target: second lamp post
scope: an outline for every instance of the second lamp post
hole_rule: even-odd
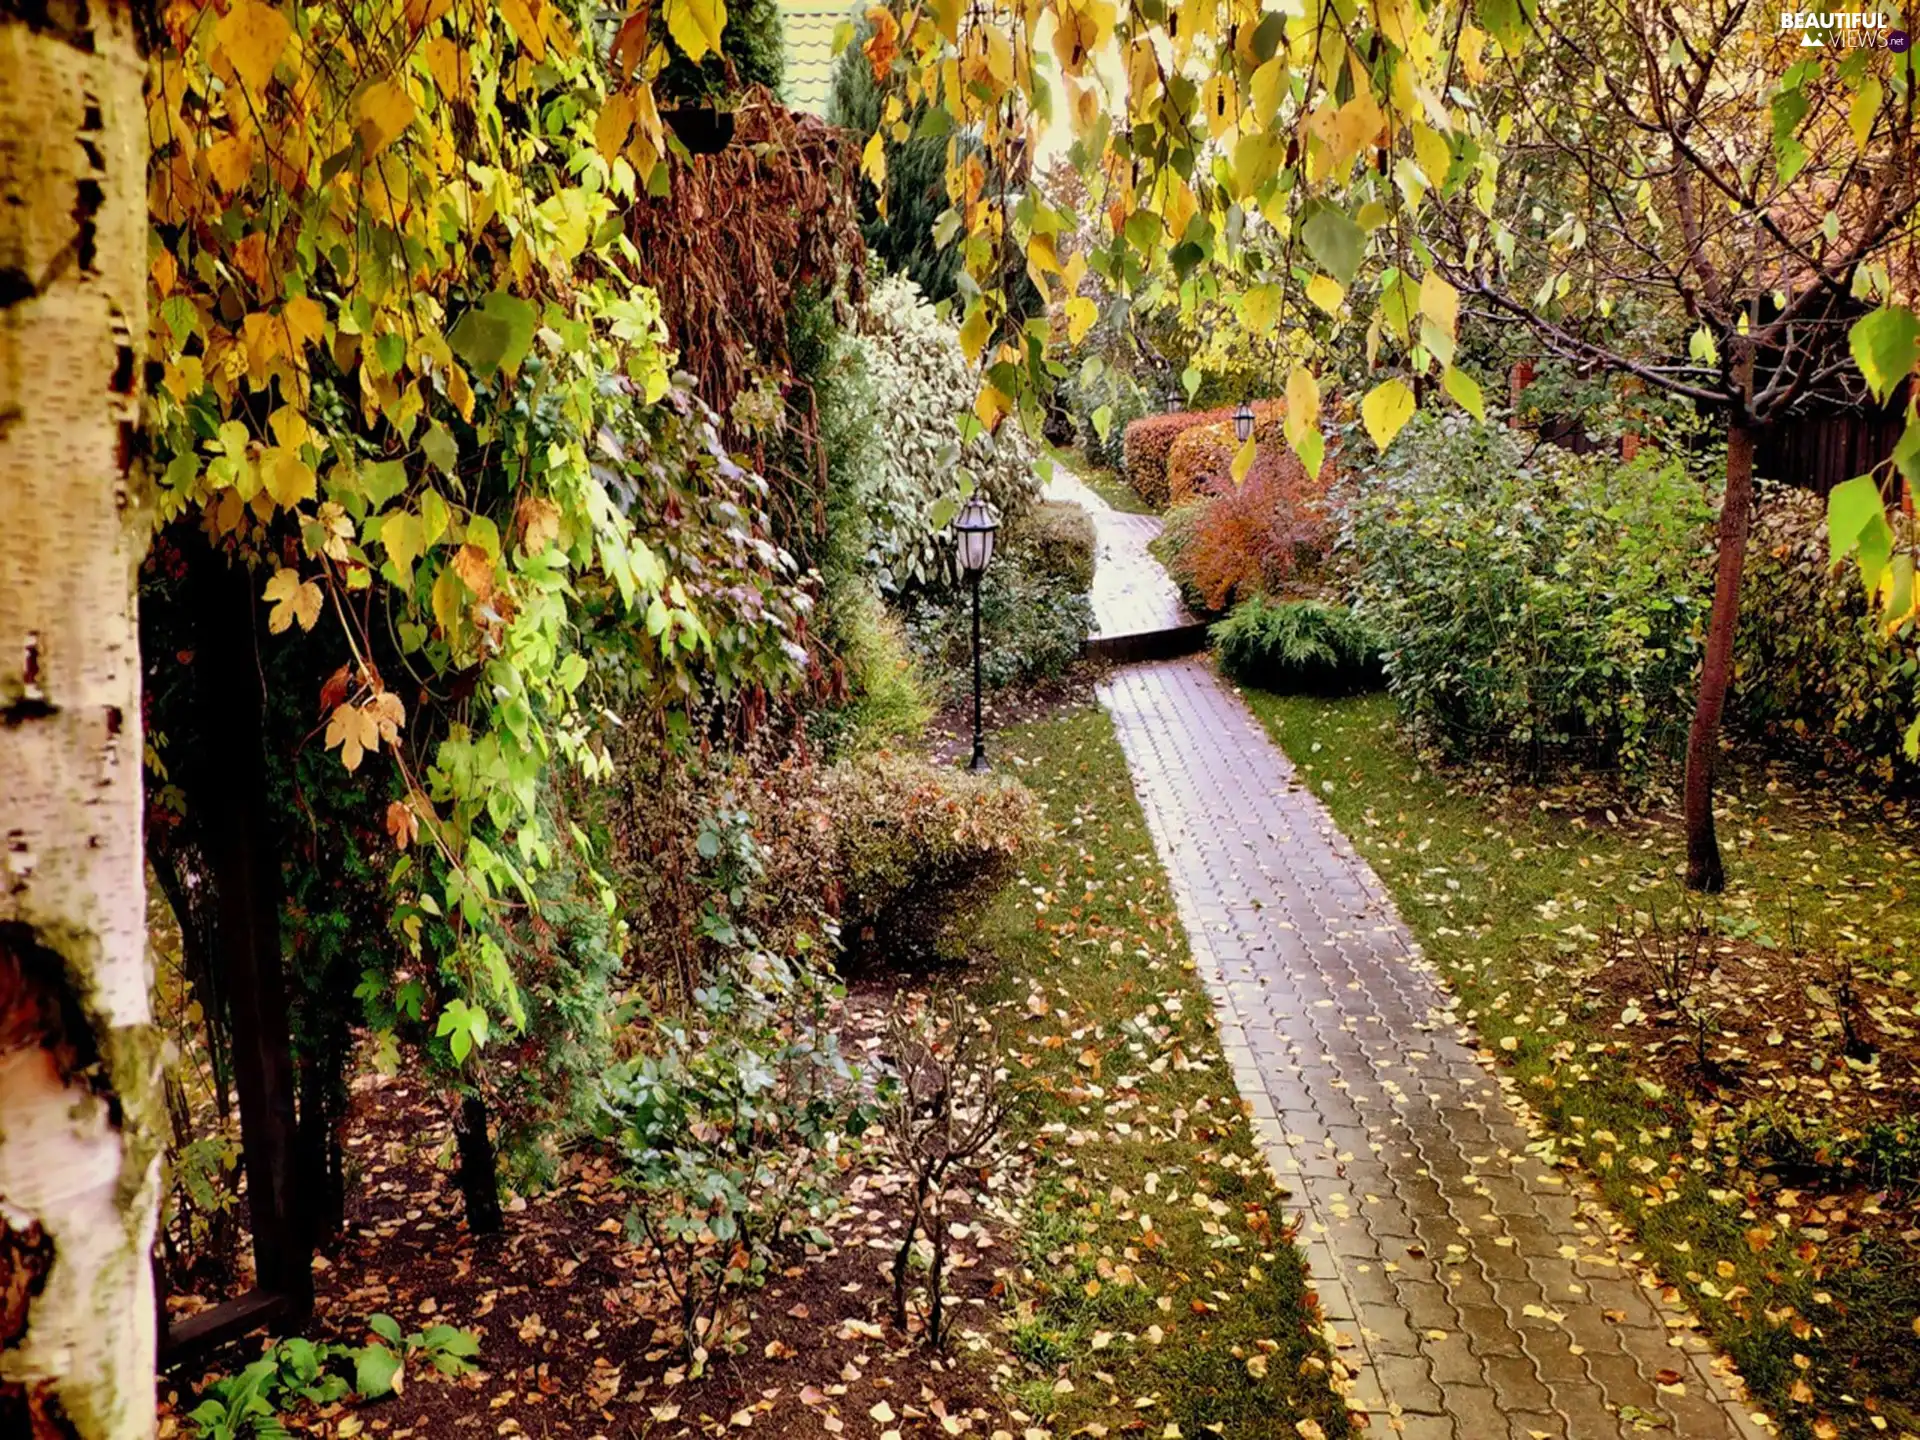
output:
[[[954,522],[958,563],[972,593],[973,725],[973,750],[968,769],[978,771],[987,769],[983,739],[982,710],[980,588],[982,578],[993,553],[997,523],[990,508],[977,492],[965,502]]]

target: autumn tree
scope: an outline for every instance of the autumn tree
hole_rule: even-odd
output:
[[[155,1319],[149,1258],[159,1199],[158,1048],[150,1030],[141,841],[141,696],[133,575],[147,538],[143,485],[135,462],[146,315],[144,67],[132,4],[106,0],[89,6],[0,7],[0,350],[0,739],[0,828],[5,830],[0,919],[0,1431],[9,1436],[126,1440],[151,1433]]]
[[[1548,351],[1588,369],[1607,370],[1699,405],[1724,422],[1726,458],[1713,603],[1686,760],[1687,884],[1710,891],[1725,884],[1711,807],[1720,722],[1732,674],[1741,578],[1752,510],[1754,451],[1763,431],[1830,407],[1853,408],[1911,366],[1851,353],[1850,330],[1874,350],[1911,278],[1916,155],[1910,85],[1902,57],[1884,48],[1807,48],[1748,0],[1655,10],[1595,0],[1542,11],[1543,42],[1525,64],[1507,61],[1497,107],[1508,132],[1499,203],[1488,206],[1472,186],[1451,185],[1413,217],[1440,273],[1488,323],[1524,325]]]

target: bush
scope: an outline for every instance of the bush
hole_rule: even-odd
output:
[[[1194,426],[1177,434],[1169,446],[1166,473],[1170,504],[1176,505],[1216,490],[1231,481],[1231,468],[1240,448],[1229,412],[1228,418]],[[1285,407],[1281,401],[1254,401],[1255,424],[1253,435],[1257,447],[1286,446],[1281,424]]]
[[[1088,590],[1091,567],[1090,547],[1079,549],[1079,538],[1092,528],[1089,521],[1070,544],[1054,531],[1039,534],[1025,521],[1011,527],[981,582],[982,676],[986,688],[999,689],[1057,678],[1077,660],[1094,621]],[[910,598],[905,612],[909,637],[928,677],[949,703],[960,701],[971,689],[971,599],[962,583],[932,587]],[[1057,529],[1073,522],[1048,522]]]
[[[1251,468],[1240,484],[1209,482],[1215,491],[1178,508],[1182,518],[1177,528],[1169,527],[1154,547],[1192,610],[1215,614],[1256,595],[1278,596],[1317,584],[1331,530],[1327,493],[1334,461],[1326,460],[1318,477],[1308,477],[1297,456],[1282,441],[1260,443]]]
[[[907,757],[881,755],[833,767],[820,775],[818,793],[826,828],[825,870],[812,878],[839,917],[842,952],[850,965],[912,962],[928,955],[1011,877],[1021,856],[1042,832],[1042,813],[1033,795],[1011,777],[974,774]]]
[[[816,710],[810,718],[809,734],[833,756],[855,755],[919,735],[932,715],[932,703],[901,619],[869,588],[843,596],[835,609],[835,632],[841,681],[835,688],[845,697],[841,703]]]
[[[1210,636],[1224,670],[1237,681],[1280,693],[1351,694],[1376,687],[1380,679],[1380,647],[1378,637],[1345,606],[1310,600],[1274,603],[1258,596],[1238,604],[1228,618],[1211,627]]]
[[[1169,452],[1174,441],[1179,435],[1193,427],[1230,419],[1231,410],[1219,410],[1147,415],[1125,426],[1123,447],[1125,476],[1129,484],[1142,499],[1156,508],[1163,508],[1170,502],[1167,468]]]
[[[1091,590],[1095,559],[1095,530],[1090,515],[1079,505],[1063,502],[1044,502],[1024,517],[1008,536],[1008,548],[1044,575],[1061,581],[1082,592]]]
[[[1871,611],[1853,566],[1830,567],[1823,501],[1805,493],[1769,487],[1763,492],[1750,547],[1737,651],[1738,681],[1734,691],[1739,721],[1757,731],[1805,746],[1826,763],[1884,784],[1909,787],[1920,781],[1920,764],[1907,751],[1904,734],[1920,712],[1920,628],[1909,618],[1889,637]]]
[[[1347,536],[1356,570],[1356,612],[1383,636],[1388,686],[1419,731],[1454,758],[1492,757],[1536,775],[1575,759],[1621,768],[1630,780],[1644,780],[1659,760],[1677,753],[1684,737],[1711,577],[1712,494],[1682,461],[1645,455],[1627,466],[1603,456],[1575,457],[1548,445],[1524,459],[1513,433],[1452,414],[1416,418],[1370,475],[1346,488]]]
[[[961,444],[957,418],[970,412],[976,393],[974,376],[963,355],[956,328],[940,318],[910,281],[893,276],[874,286],[865,309],[862,348],[874,389],[875,413],[886,417],[885,462],[871,509],[870,568],[884,592],[897,596],[932,583],[946,573],[951,546],[942,528],[934,526],[935,510],[940,500],[958,498],[958,481],[969,477],[996,509],[1003,525],[1018,519],[1039,497],[1032,446],[1016,422],[1004,423],[995,436],[978,435]]]
[[[1074,378],[1062,385],[1066,407],[1071,415],[1085,456],[1095,466],[1120,471],[1124,464],[1124,436],[1127,426],[1147,413],[1151,405],[1147,393],[1126,373],[1104,364],[1091,378]],[[1098,419],[1104,411],[1106,423],[1104,436]]]

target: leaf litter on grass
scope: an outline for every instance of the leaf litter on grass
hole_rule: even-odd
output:
[[[1920,827],[1905,804],[1806,775],[1783,761],[1737,752],[1726,758],[1718,806],[1731,886],[1724,896],[1688,898],[1681,889],[1678,819],[1664,806],[1630,809],[1601,778],[1531,788],[1435,765],[1409,747],[1386,696],[1329,702],[1247,693],[1248,700],[1379,876],[1458,998],[1456,1014],[1503,1064],[1501,1082],[1541,1116],[1543,1157],[1585,1166],[1632,1229],[1623,1240],[1665,1274],[1794,1436],[1920,1434],[1920,1076],[1920,1000],[1915,949],[1920,943]],[[1658,952],[1692,925],[1702,931],[1690,978],[1676,987]]]

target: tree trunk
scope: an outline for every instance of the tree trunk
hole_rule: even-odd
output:
[[[505,1227],[498,1191],[496,1159],[488,1128],[488,1115],[484,1101],[476,1096],[463,1097],[455,1122],[459,1162],[458,1180],[463,1194],[470,1232],[476,1235],[501,1233]]]
[[[149,530],[132,469],[146,328],[145,73],[128,0],[97,0],[89,6],[0,6],[0,433],[0,926],[0,1295],[0,1435],[125,1440],[152,1435],[156,1314],[151,1264],[164,1136],[144,939],[140,669],[134,575]]]
[[[1687,852],[1686,887],[1716,893],[1724,889],[1725,875],[1713,819],[1713,784],[1722,715],[1732,672],[1740,590],[1752,511],[1755,433],[1744,417],[1738,414],[1729,422],[1725,490],[1718,528],[1718,557],[1715,588],[1695,714],[1688,739],[1684,799]]]

